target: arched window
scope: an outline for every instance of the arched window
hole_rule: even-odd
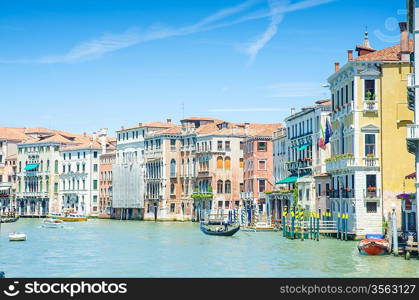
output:
[[[176,175],[176,160],[174,159],[172,159],[170,163],[170,175],[171,177],[175,177]]]
[[[222,169],[223,167],[223,159],[220,155],[217,159],[217,167],[218,169]]]
[[[55,174],[58,174],[58,160],[55,160],[54,170]]]
[[[231,161],[230,157],[226,157],[224,163],[225,170],[226,169],[230,169],[231,167]]]
[[[217,183],[217,192],[218,194],[222,194],[223,192],[223,182],[222,180],[218,180]]]
[[[172,183],[170,186],[170,194],[173,194],[171,195],[175,194],[175,185]]]
[[[226,194],[230,194],[231,192],[231,182],[230,180],[226,180],[225,183],[225,190],[224,190]]]

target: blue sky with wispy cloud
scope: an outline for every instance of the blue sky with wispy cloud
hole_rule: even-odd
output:
[[[372,45],[377,48],[389,46],[398,41],[397,21],[405,20],[405,1],[307,0],[215,0],[99,1],[32,1],[1,1],[0,6],[0,37],[2,41],[0,50],[1,84],[0,94],[3,111],[0,126],[45,126],[80,132],[90,132],[102,127],[108,127],[111,132],[123,125],[128,126],[141,122],[171,118],[178,121],[184,115],[212,116],[233,121],[268,122],[282,121],[288,114],[291,107],[300,107],[329,96],[329,92],[322,85],[333,70],[333,62],[338,61],[345,62],[347,50],[362,42],[364,29],[368,26]]]

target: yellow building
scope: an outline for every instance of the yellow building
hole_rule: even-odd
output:
[[[406,125],[412,123],[414,113],[408,109],[407,92],[407,79],[411,69],[409,54],[413,51],[413,42],[409,41],[406,23],[400,23],[401,33],[401,44],[380,50],[372,49],[368,39],[368,33],[365,33],[364,44],[356,47],[358,57],[353,57],[353,52],[348,50],[348,62],[340,69],[338,63],[335,64],[335,73],[328,79],[332,96],[332,128],[333,134],[331,138],[332,157],[327,161],[326,169],[332,176],[331,206],[334,219],[337,220],[339,215],[348,214],[348,231],[358,238],[368,233],[382,233],[384,221],[387,220],[394,204],[400,216],[400,203],[396,196],[401,193],[414,191],[413,183],[404,181],[406,175],[415,171],[414,156],[407,151],[406,142]]]

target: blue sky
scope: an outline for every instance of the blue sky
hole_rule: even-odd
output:
[[[282,122],[292,107],[300,107],[328,97],[329,93],[322,85],[333,70],[335,61],[345,62],[347,50],[362,42],[366,25],[372,46],[377,49],[396,44],[399,39],[398,21],[405,21],[405,0],[223,0],[177,0],[134,1],[120,0],[24,1],[0,0],[0,100],[2,112],[0,126],[43,126],[77,132],[91,132],[103,127],[109,128],[111,134],[122,126],[131,126],[137,123],[170,118],[177,121],[184,116],[210,116],[237,122]]]

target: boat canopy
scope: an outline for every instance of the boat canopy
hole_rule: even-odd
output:
[[[25,166],[25,170],[28,171],[30,171],[35,169],[37,168],[39,164],[28,164]]]

